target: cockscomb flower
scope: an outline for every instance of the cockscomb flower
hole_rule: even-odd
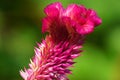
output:
[[[36,48],[35,49],[35,55],[31,61],[30,59],[31,64],[30,62],[29,67],[31,68],[27,69],[25,67],[25,71],[20,71],[21,76],[25,79],[23,80],[70,80],[67,78],[67,74],[71,74],[71,71],[68,69],[74,64],[73,59],[74,59],[79,56],[80,56],[81,49],[86,35],[91,33],[93,32],[95,27],[101,24],[101,20],[97,15],[95,11],[91,9],[87,9],[83,6],[81,6],[74,4],[69,5],[66,9],[63,8],[60,2],[56,2],[52,4],[51,4],[46,7],[44,11],[45,11],[46,17],[43,19],[42,24],[42,32],[48,32],[48,33],[44,40],[40,43],[38,43],[38,47]]]

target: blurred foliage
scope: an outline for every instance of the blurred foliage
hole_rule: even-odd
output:
[[[98,15],[102,18],[102,25],[96,28],[94,32],[91,35],[87,36],[86,42],[83,49],[84,51],[79,58],[78,58],[74,61],[77,62],[71,70],[74,72],[69,76],[70,80],[120,80],[120,21],[120,0],[111,0],[107,1],[103,0],[55,0],[1,0],[0,3],[0,64],[0,80],[22,80],[22,79],[19,74],[19,72],[24,66],[28,67],[29,60],[34,54],[34,46],[36,46],[36,42],[41,42],[41,39],[45,37],[43,36],[46,36],[41,33],[41,21],[44,16],[45,16],[44,11],[43,12],[45,6],[53,2],[58,1],[62,2],[63,6],[65,7],[70,4],[73,3],[85,5],[88,8],[92,8],[97,11]]]

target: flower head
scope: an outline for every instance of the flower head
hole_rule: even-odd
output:
[[[42,31],[45,32],[49,32],[51,36],[52,36],[55,41],[56,39],[61,41],[62,39],[67,38],[74,35],[74,34],[81,35],[85,35],[90,33],[93,32],[94,28],[100,24],[101,24],[101,20],[97,15],[95,11],[91,9],[87,9],[83,6],[81,6],[74,4],[69,5],[66,9],[63,8],[61,4],[62,3],[57,2],[52,4],[51,4],[46,7],[44,11],[45,11],[46,16],[43,20]]]
[[[101,23],[101,19],[97,16],[96,12],[90,9],[87,9],[83,6],[79,6],[75,4],[73,4],[69,5],[65,10],[62,6],[61,3],[57,2],[54,3],[49,5],[45,8],[45,11],[46,17],[43,19],[42,32],[46,32],[50,33],[46,36],[45,40],[42,41],[42,43],[38,43],[38,48],[35,48],[35,55],[33,59],[29,61],[31,61],[31,63],[29,65],[30,68],[29,69],[25,69],[25,73],[24,71],[20,71],[21,76],[25,79],[23,80],[68,80],[67,76],[65,75],[70,74],[71,74],[71,72],[68,68],[74,64],[73,59],[79,56],[80,55],[79,53],[83,50],[79,49],[82,48],[82,45],[84,41],[85,35],[90,33],[93,32],[94,28],[100,24]]]

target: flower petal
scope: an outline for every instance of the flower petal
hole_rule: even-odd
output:
[[[57,2],[52,4],[51,4],[46,7],[45,10],[44,10],[47,16],[58,17],[63,9],[61,3]]]
[[[76,27],[76,31],[80,34],[88,34],[92,32],[93,32],[94,28],[94,26],[92,22],[88,21],[87,22],[87,23],[81,26],[77,25]]]
[[[69,5],[65,11],[64,16],[67,16],[73,18],[76,14],[80,13],[80,9],[78,5],[74,4],[70,4],[72,5]]]
[[[90,8],[87,12],[87,15],[89,18],[94,24],[96,26],[100,25],[102,22],[102,21],[97,15],[95,11],[91,9]]]
[[[52,18],[48,17],[47,17],[43,19],[42,22],[43,23],[42,26],[42,31],[43,33],[46,32],[51,25],[52,23]]]

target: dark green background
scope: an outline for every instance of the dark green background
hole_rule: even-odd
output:
[[[70,68],[73,70],[73,74],[69,76],[70,80],[120,80],[120,0],[68,0],[0,0],[0,80],[22,80],[22,79],[19,74],[19,71],[25,67],[28,67],[29,59],[33,57],[34,53],[34,46],[36,46],[36,42],[41,42],[41,39],[45,37],[46,36],[41,33],[41,20],[45,15],[43,11],[44,7],[50,3],[57,1],[63,2],[62,3],[65,8],[69,4],[73,3],[85,5],[87,8],[91,8],[97,11],[98,15],[102,18],[102,25],[101,25],[95,29],[94,33],[91,34],[87,37],[86,42],[83,49],[84,51],[80,57],[75,60],[77,62],[74,66],[74,68]]]

